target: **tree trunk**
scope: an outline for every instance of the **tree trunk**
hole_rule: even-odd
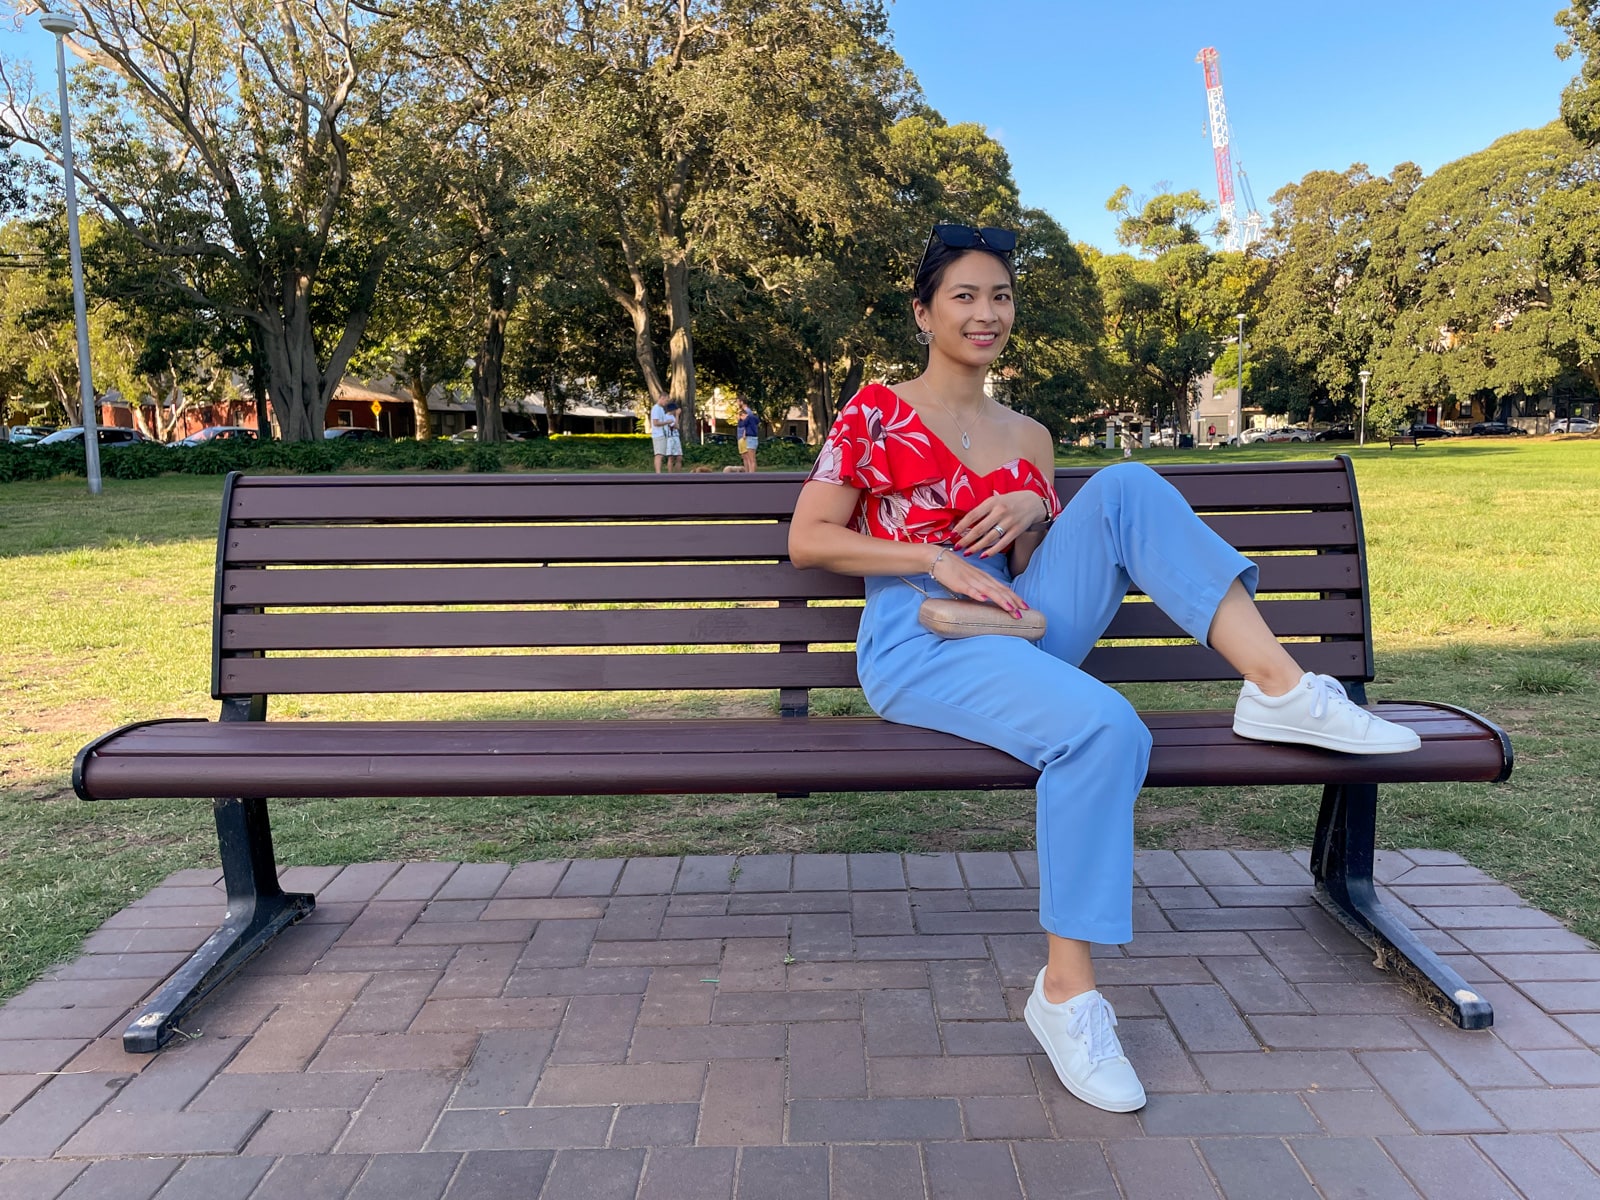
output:
[[[420,372],[409,374],[409,390],[411,395],[415,427],[416,427],[415,440],[428,441],[432,436],[431,420],[427,404],[427,397],[430,387],[427,381]]]
[[[811,386],[809,394],[811,425],[813,438],[820,441],[831,427],[834,416],[831,392],[831,375],[830,364],[825,360],[813,360],[811,367]]]
[[[678,251],[667,262],[664,271],[671,331],[670,350],[670,396],[680,404],[679,430],[686,436],[693,436],[698,441],[699,426],[695,412],[695,375],[692,338],[692,307],[689,292],[689,265],[686,253]]]
[[[267,379],[268,370],[262,337],[262,328],[256,321],[247,321],[245,325],[250,347],[249,382],[257,420],[257,436],[259,440],[270,440],[272,436],[272,423],[270,419]]]
[[[324,430],[326,407],[321,401],[323,381],[309,322],[296,320],[290,311],[281,319],[277,313],[264,314],[268,323],[262,328],[262,344],[267,365],[267,391],[283,441],[320,441]]]
[[[845,360],[845,373],[842,387],[836,394],[847,399],[853,397],[861,389],[864,370],[864,361],[861,356],[853,354]]]
[[[477,441],[497,442],[506,440],[501,405],[504,380],[503,367],[506,328],[511,309],[515,302],[517,286],[508,263],[500,255],[491,261],[487,282],[489,309],[482,341],[472,369],[473,396],[477,415]]]
[[[619,240],[632,288],[631,293],[616,286],[603,270],[597,273],[602,285],[628,314],[634,330],[634,352],[651,404],[665,404],[667,391],[662,382],[656,364],[650,326],[651,301],[645,278],[632,241],[627,234],[626,219],[619,212],[617,229]]]
[[[565,432],[564,425],[567,406],[567,398],[556,370],[553,368],[547,371],[543,390],[546,415],[546,428],[547,436],[553,436]]]

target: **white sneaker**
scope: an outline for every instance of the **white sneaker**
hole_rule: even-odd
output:
[[[1057,1005],[1046,1000],[1043,991],[1043,969],[1025,1006],[1025,1021],[1049,1057],[1061,1082],[1074,1096],[1094,1106],[1111,1112],[1130,1112],[1142,1108],[1147,1101],[1142,1085],[1123,1051],[1114,1029],[1118,1021],[1110,1005],[1098,991],[1088,991]]]
[[[1242,737],[1267,741],[1303,744],[1352,754],[1373,755],[1402,753],[1420,748],[1422,740],[1411,730],[1378,717],[1349,700],[1342,685],[1330,676],[1305,673],[1296,688],[1281,696],[1266,696],[1255,683],[1245,681],[1236,704],[1232,731]]]

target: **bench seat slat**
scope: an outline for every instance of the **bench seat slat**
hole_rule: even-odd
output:
[[[221,643],[224,651],[378,649],[410,649],[694,645],[698,646],[791,643],[853,643],[859,623],[859,607],[813,606],[782,608],[738,607],[720,608],[450,611],[228,614],[221,620]],[[1270,628],[1280,637],[1359,636],[1364,628],[1359,600],[1266,600],[1259,607]],[[1124,604],[1104,635],[1109,638],[1177,638],[1185,636],[1175,623],[1153,604]]]
[[[145,727],[137,737],[147,748],[164,736],[178,741],[161,752],[119,754],[118,741],[135,738],[133,730],[102,743],[84,765],[82,787],[86,798],[211,795],[326,797],[722,793],[729,792],[899,790],[1033,786],[1038,772],[1003,753],[955,737],[897,726],[871,717],[708,721],[708,731],[696,733],[698,723],[598,722],[585,729],[572,723],[510,725],[478,733],[468,750],[464,731],[411,724],[397,731],[372,722],[320,727],[317,734],[340,748],[320,753],[279,734],[280,752],[266,752],[267,737],[249,737],[295,727],[286,724],[230,727],[198,722]],[[1412,754],[1358,758],[1298,747],[1266,746],[1232,736],[1230,712],[1188,713],[1176,728],[1152,721],[1154,741],[1148,786],[1322,784],[1334,762],[1340,778],[1358,782],[1488,781],[1500,777],[1504,763],[1497,731],[1447,710],[1429,721],[1416,719],[1417,704],[1377,709],[1419,730],[1425,746]],[[207,732],[221,739],[222,753],[208,753]],[[835,724],[855,727],[837,739],[829,728]]]
[[[774,723],[759,717],[684,719],[642,717],[599,720],[505,720],[341,722],[297,721],[223,723],[204,721],[145,723],[122,731],[96,751],[102,758],[152,756],[260,757],[295,756],[365,757],[417,753],[422,746],[429,756],[519,753],[642,755],[747,751],[753,731],[766,731],[774,750],[802,746],[806,752],[862,752],[949,749],[952,735],[872,718],[811,717]],[[1167,746],[1232,744],[1236,739],[1222,710],[1145,711],[1143,721]],[[1377,710],[1434,740],[1448,738],[1475,740],[1485,735],[1485,724],[1453,709],[1411,702],[1382,702]]]
[[[278,526],[229,530],[224,559],[229,566],[264,565],[634,562],[757,559],[787,557],[788,522],[730,522],[697,524],[491,525]],[[1231,545],[1244,552],[1298,548],[1352,547],[1357,542],[1353,514],[1347,512],[1274,512],[1205,515],[1202,519]]]
[[[709,565],[539,567],[535,566],[230,569],[223,574],[222,602],[226,608],[434,604],[586,603],[858,598],[863,595],[863,581],[818,570],[797,570],[786,563]],[[1353,552],[1306,555],[1265,555],[1258,559],[1262,592],[1360,591],[1360,559]]]

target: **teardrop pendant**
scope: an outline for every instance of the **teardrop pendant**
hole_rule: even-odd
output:
[[[961,438],[961,443],[964,449],[970,449],[971,445],[970,438],[967,433],[963,432]]]

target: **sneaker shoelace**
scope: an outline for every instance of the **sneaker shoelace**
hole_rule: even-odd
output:
[[[1069,1036],[1086,1043],[1089,1061],[1093,1063],[1122,1056],[1123,1051],[1114,1030],[1118,1019],[1102,997],[1073,1010],[1067,1029]]]
[[[1343,707],[1358,715],[1361,720],[1360,728],[1364,729],[1371,720],[1371,714],[1349,699],[1341,683],[1328,675],[1316,674],[1310,677],[1309,686],[1313,693],[1310,714],[1313,719],[1320,720],[1328,714],[1330,707]]]

